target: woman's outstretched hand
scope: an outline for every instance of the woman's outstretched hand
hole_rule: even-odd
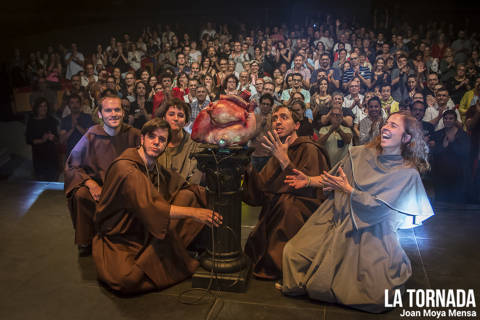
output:
[[[328,191],[332,191],[332,190],[344,192],[348,194],[352,193],[353,189],[349,183],[347,178],[342,168],[340,166],[337,171],[339,175],[337,176],[331,175],[327,172],[325,171],[323,175],[322,173],[322,178],[323,190]]]
[[[284,181],[287,184],[291,187],[292,187],[296,189],[300,189],[306,187],[310,184],[310,178],[302,172],[296,169],[293,169],[294,175],[287,175]]]

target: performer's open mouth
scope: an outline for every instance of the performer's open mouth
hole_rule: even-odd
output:
[[[392,137],[391,133],[385,130],[382,132],[382,139],[391,139],[391,135]]]

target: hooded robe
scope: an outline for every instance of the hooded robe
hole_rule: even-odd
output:
[[[326,154],[320,146],[307,137],[299,137],[289,146],[288,153],[290,163],[283,171],[277,158],[271,157],[267,163],[259,173],[253,170],[251,174],[245,176],[243,196],[243,201],[252,206],[263,206],[258,222],[249,236],[245,246],[245,253],[251,258],[253,265],[253,274],[258,277],[269,279],[281,278],[282,254],[285,243],[291,239],[320,204],[324,198],[321,189],[309,188],[297,190],[284,183],[286,176],[293,174],[293,168],[312,176],[320,175],[324,170],[328,170],[328,162]]]
[[[170,205],[195,207],[206,206],[206,196],[203,189],[195,185],[190,185],[177,173],[158,165],[148,171],[136,148],[129,148],[113,162],[108,170],[101,198],[98,204],[94,219],[97,232],[92,243],[92,252],[99,279],[115,290],[126,293],[135,293],[164,288],[184,280],[192,274],[198,266],[198,261],[190,257],[186,249],[205,225],[192,219],[170,219]]]
[[[140,142],[140,131],[126,124],[122,124],[120,131],[117,135],[113,136],[108,135],[102,126],[98,125],[90,127],[73,149],[66,161],[64,175],[64,189],[75,232],[75,243],[84,245],[90,243],[94,234],[94,230],[92,221],[95,210],[96,203],[85,184],[86,181],[92,179],[102,188],[106,172],[112,161],[120,155],[125,149],[138,146]]]
[[[397,228],[411,228],[419,225],[434,214],[431,207],[417,170],[404,164],[403,158],[399,155],[378,155],[375,149],[364,146],[350,148],[349,154],[332,169],[334,174],[341,165],[350,185],[355,189],[350,195],[335,190],[315,212],[300,231],[286,244],[283,255],[283,292],[288,295],[308,294],[312,299],[341,304],[371,312],[385,312],[384,301],[387,288],[391,299],[395,289],[401,289],[412,273],[410,261],[401,246],[396,232]]]

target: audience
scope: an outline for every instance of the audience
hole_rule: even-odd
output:
[[[24,56],[21,49],[16,49],[9,68],[10,80],[14,87],[29,85],[35,87],[30,100],[31,107],[39,97],[46,98],[53,116],[57,118],[57,132],[61,132],[59,124],[63,123],[67,129],[54,142],[62,144],[67,151],[73,147],[64,134],[72,129],[74,114],[71,103],[76,107],[80,96],[80,113],[90,115],[93,120],[100,121],[96,111],[105,89],[121,98],[127,121],[139,129],[146,121],[165,112],[166,102],[177,97],[190,105],[192,121],[184,127],[187,132],[199,111],[220,98],[220,94],[239,94],[246,89],[257,105],[256,114],[261,115],[260,100],[266,94],[273,96],[272,108],[282,102],[285,106],[302,107],[300,103],[292,105],[293,100],[303,101],[305,108],[304,119],[314,130],[313,137],[333,131],[324,143],[330,143],[335,139],[348,145],[345,139],[339,140],[340,133],[331,129],[338,110],[343,112],[339,131],[352,135],[350,144],[359,144],[370,140],[376,132],[375,127],[387,116],[409,106],[412,113],[422,123],[426,140],[433,147],[431,125],[438,132],[444,128],[444,111],[454,110],[457,130],[466,129],[470,154],[465,165],[469,171],[468,177],[478,178],[478,138],[475,106],[479,100],[480,84],[479,40],[465,31],[450,29],[429,23],[421,29],[406,22],[401,26],[373,24],[373,28],[350,24],[340,19],[323,19],[319,17],[306,19],[306,23],[316,23],[305,27],[298,25],[290,28],[287,24],[250,28],[246,25],[217,27],[212,21],[206,24],[197,35],[184,33],[168,25],[144,28],[140,33],[128,29],[119,37],[109,37],[109,43],[93,44],[90,52],[85,44],[80,51],[74,41],[68,50],[61,45],[48,47],[44,54],[39,49]],[[375,96],[380,104],[381,111],[369,110],[367,104]],[[478,196],[470,196],[469,201],[479,201]],[[466,183],[470,189],[477,180]]]

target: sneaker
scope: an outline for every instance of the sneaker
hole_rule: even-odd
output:
[[[91,256],[92,252],[92,250],[91,245],[78,245],[78,252],[80,257],[84,257]]]

